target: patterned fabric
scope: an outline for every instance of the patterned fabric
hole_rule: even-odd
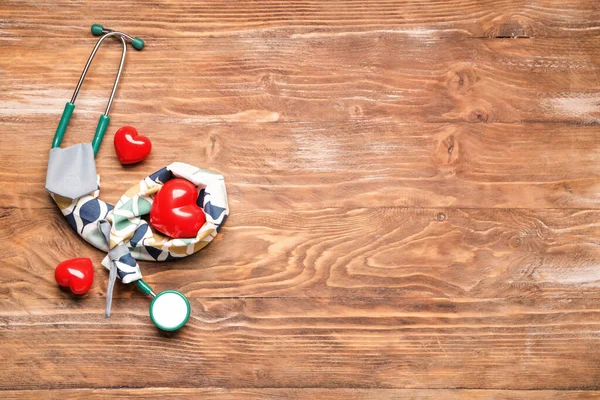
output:
[[[183,163],[175,162],[145,178],[127,190],[114,207],[98,199],[99,193],[100,181],[98,176],[98,190],[90,194],[74,200],[52,194],[51,195],[72,228],[86,241],[102,251],[109,253],[101,263],[111,271],[111,265],[117,266],[117,276],[125,283],[130,283],[142,278],[141,272],[136,260],[167,261],[191,255],[206,246],[217,234],[229,214],[226,189],[223,176]],[[193,182],[199,189],[197,204],[202,207],[206,215],[206,221],[194,238],[174,239],[155,231],[142,217],[150,212],[154,196],[167,181],[177,177]],[[113,250],[123,246],[127,248],[127,252]],[[110,229],[107,239],[108,225]]]

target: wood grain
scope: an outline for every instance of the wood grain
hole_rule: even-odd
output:
[[[403,297],[493,298],[534,297],[540,295],[568,298],[575,297],[597,298],[599,275],[596,263],[600,258],[600,210],[506,210],[378,208],[310,210],[281,213],[271,211],[233,209],[232,216],[216,241],[197,255],[171,263],[141,263],[145,279],[159,289],[175,288],[190,296],[217,297],[241,296],[276,297]],[[2,249],[1,254],[8,269],[0,273],[4,282],[0,291],[0,297],[17,299],[23,297],[70,299],[54,284],[53,267],[64,259],[80,256],[91,257],[97,266],[98,281],[90,296],[103,296],[106,273],[99,264],[104,254],[82,242],[55,210],[28,211],[17,209],[6,209],[0,225],[10,244]],[[143,296],[133,288],[118,288],[114,297]]]
[[[304,34],[323,36],[393,30],[419,37],[441,36],[510,37],[535,37],[594,36],[600,31],[600,8],[595,0],[535,0],[531,1],[513,0],[496,0],[404,1],[367,1],[351,0],[321,2],[317,0],[288,2],[284,1],[216,1],[208,3],[177,1],[129,1],[127,7],[115,7],[114,3],[106,0],[83,3],[64,0],[45,3],[31,0],[5,0],[0,5],[0,14],[3,18],[3,33],[13,36],[40,36],[44,27],[53,36],[81,37],[92,23],[101,23],[108,27],[120,27],[123,31],[140,35],[181,38],[221,35],[286,36]]]
[[[245,121],[265,123],[287,122],[362,121],[483,123],[560,122],[597,125],[600,121],[599,95],[600,45],[595,38],[511,40],[491,40],[440,38],[417,38],[394,33],[383,32],[357,36],[337,36],[329,40],[318,38],[235,38],[167,39],[148,40],[147,48],[140,52],[130,52],[126,69],[112,113],[114,124],[136,118],[150,122],[168,121],[196,125]],[[0,72],[10,83],[2,88],[0,99],[4,102],[0,117],[21,120],[25,111],[29,116],[51,115],[58,119],[65,103],[70,97],[95,39],[87,35],[76,39],[62,38],[60,48],[45,38],[12,38],[1,43],[4,50],[0,58]],[[100,52],[79,99],[77,114],[102,111],[112,85],[120,51],[118,46]],[[29,60],[26,65],[15,60]]]
[[[37,301],[1,300],[5,324],[1,332],[0,365],[3,370],[2,388],[32,388],[125,387],[328,388],[445,388],[449,387],[499,389],[545,389],[553,386],[568,389],[598,389],[598,356],[600,311],[586,299],[544,299],[539,296],[534,299],[456,301],[423,298],[415,299],[385,297],[377,299],[272,298],[268,299],[191,299],[193,315],[187,326],[176,334],[161,334],[152,325],[147,314],[148,300],[141,298],[118,301],[109,320],[103,317],[104,300],[98,297],[76,302],[61,300]]]
[[[97,389],[51,390],[2,391],[4,399],[42,398],[52,400],[57,399],[103,399],[107,398],[116,399],[129,398],[144,399],[189,399],[208,398],[218,400],[248,400],[261,399],[304,400],[323,399],[372,400],[445,400],[460,399],[487,400],[491,399],[504,400],[522,399],[541,400],[553,399],[560,400],[580,400],[597,399],[597,393],[593,391],[574,390],[570,391],[541,390],[529,391],[507,390],[479,390],[459,389],[455,390],[433,389],[313,389],[309,388],[297,389],[180,389],[167,388],[147,388],[143,389]]]
[[[101,198],[114,204],[127,189],[148,174],[176,160],[217,171],[225,175],[230,203],[235,212],[265,209],[281,212],[310,209],[399,207],[452,208],[542,208],[599,209],[600,145],[597,126],[573,126],[562,124],[403,124],[383,121],[363,121],[287,123],[203,123],[151,122],[135,117],[116,117],[97,158],[97,167],[101,176]],[[3,155],[0,159],[0,184],[12,190],[0,192],[0,206],[56,209],[44,188],[48,149],[56,121],[55,116],[36,116],[30,121],[15,120],[2,123],[3,133],[0,138]],[[121,126],[118,122],[131,123],[153,140],[154,150],[149,159],[138,165],[124,168],[118,162],[111,142],[115,128]],[[89,139],[97,122],[95,115],[76,112],[65,139],[65,146]],[[30,141],[16,140],[25,131],[40,151],[30,152]]]
[[[600,397],[599,303],[600,217],[600,47],[600,3],[592,0],[306,1],[185,2],[181,0],[133,2],[126,6],[103,0],[92,2],[0,1],[0,308],[0,398],[39,398],[408,399],[588,399]],[[144,278],[158,290],[179,289],[190,297],[193,312],[190,324],[176,334],[159,333],[148,320],[148,300],[132,286],[117,285],[112,319],[103,318],[107,273],[99,264],[103,254],[85,243],[73,233],[43,189],[48,148],[62,109],[68,100],[95,39],[88,32],[94,22],[145,38],[147,46],[142,52],[130,51],[111,115],[112,123],[96,163],[102,178],[102,198],[114,203],[130,184],[173,161],[183,161],[225,174],[232,214],[216,240],[198,255],[167,264],[142,263]],[[109,43],[99,54],[84,84],[64,146],[90,139],[109,95],[119,55],[119,47]],[[96,267],[94,288],[79,299],[56,287],[52,272],[58,262],[74,257],[91,257]],[[137,166],[121,167],[110,142],[116,128],[131,124],[150,137],[155,148],[149,159]]]

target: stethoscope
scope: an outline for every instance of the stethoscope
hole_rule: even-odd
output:
[[[130,36],[124,33],[105,28],[95,23],[91,28],[91,32],[96,36],[101,36],[92,51],[75,89],[71,100],[67,102],[52,142],[52,148],[59,147],[61,143],[75,107],[75,102],[90,66],[102,42],[109,37],[117,37],[121,40],[123,47],[120,63],[112,90],[105,111],[100,117],[92,143],[94,156],[97,154],[110,120],[109,114],[124,65],[128,41],[137,50],[143,49],[145,43],[142,39]],[[189,318],[191,309],[188,299],[180,292],[173,290],[166,290],[156,294],[148,284],[141,279],[134,282],[142,291],[153,298],[151,302],[149,311],[152,322],[159,328],[166,331],[174,331],[185,325]]]

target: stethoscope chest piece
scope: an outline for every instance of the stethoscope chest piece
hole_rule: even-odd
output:
[[[160,329],[166,331],[174,331],[179,329],[185,325],[189,318],[191,310],[190,304],[186,297],[180,292],[173,290],[166,290],[157,294],[153,299],[150,305],[150,316],[154,324]]]

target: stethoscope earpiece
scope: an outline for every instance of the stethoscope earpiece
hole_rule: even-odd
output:
[[[134,48],[138,50],[142,50],[145,44],[142,39],[136,37],[134,38],[126,34],[121,32],[117,32],[120,36],[126,39],[131,43]],[[91,31],[93,35],[98,36],[109,33],[116,32],[112,30],[105,28],[99,24],[93,24],[91,27]]]

